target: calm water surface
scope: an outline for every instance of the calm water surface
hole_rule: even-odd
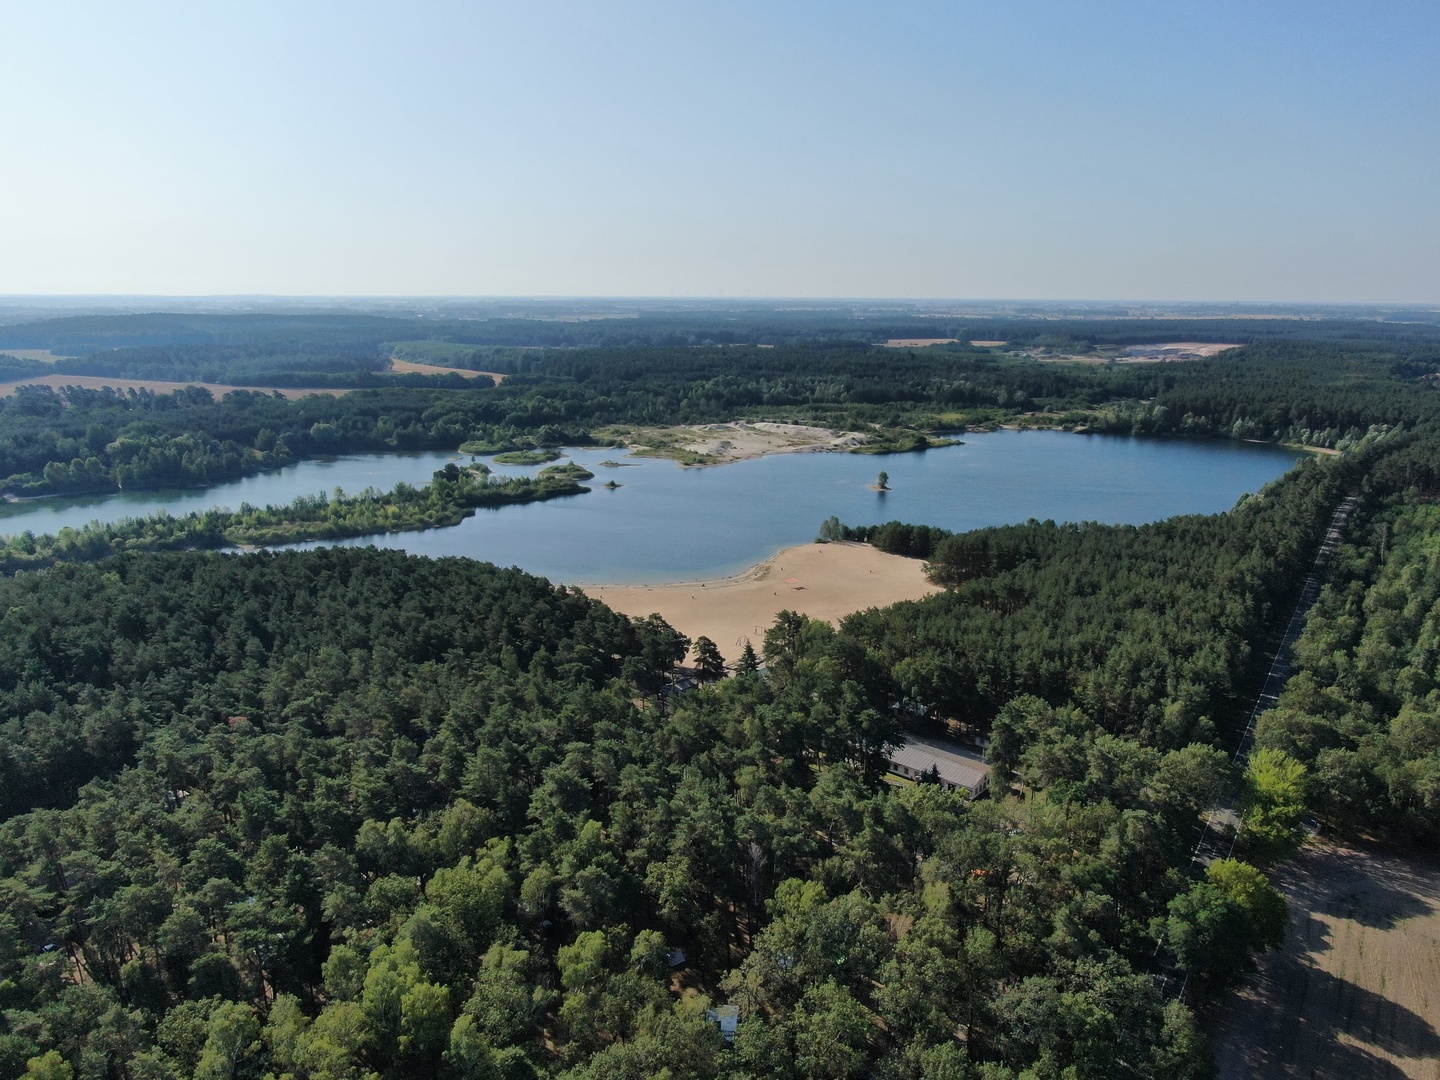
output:
[[[1222,441],[1167,440],[1006,431],[964,435],[964,445],[905,455],[787,454],[711,468],[683,469],[668,461],[630,457],[615,449],[573,449],[568,456],[597,474],[590,493],[543,503],[484,509],[454,528],[342,540],[349,546],[372,544],[430,556],[461,555],[511,565],[566,583],[656,582],[717,577],[741,571],[786,546],[813,540],[822,521],[832,514],[853,525],[899,520],[960,530],[1037,519],[1139,524],[1179,514],[1220,512],[1288,470],[1301,454],[1278,447]],[[302,494],[423,483],[455,453],[362,455],[312,462],[210,489],[21,504],[0,508],[0,530],[41,532],[166,510],[177,515],[212,506],[287,502]],[[882,494],[869,489],[881,469],[889,473],[890,492]],[[534,474],[538,467],[492,466],[499,475]],[[609,478],[624,486],[612,491],[600,486]],[[627,462],[625,468],[602,467],[604,460]]]

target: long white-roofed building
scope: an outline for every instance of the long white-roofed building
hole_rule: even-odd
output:
[[[987,791],[990,768],[980,757],[957,746],[906,734],[904,743],[890,754],[889,763],[892,771],[898,776],[917,781],[928,775],[947,788],[967,790],[971,798],[977,798]]]

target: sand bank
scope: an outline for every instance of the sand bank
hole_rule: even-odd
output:
[[[851,612],[923,597],[939,590],[924,577],[921,561],[887,554],[862,543],[807,544],[786,549],[737,577],[709,581],[645,586],[583,586],[586,594],[629,616],[644,617],[656,612],[688,637],[709,636],[729,663],[737,659],[747,639],[759,650],[765,633],[779,611],[788,609],[834,623]]]
[[[635,427],[619,425],[603,429],[596,435],[617,439],[641,456],[676,458],[682,465],[709,465],[724,464],[779,453],[847,451],[869,443],[873,436],[858,432],[846,432],[805,425],[762,421],[662,427]]]

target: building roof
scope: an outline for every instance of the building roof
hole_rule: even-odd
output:
[[[890,761],[922,775],[934,767],[942,781],[949,784],[964,787],[974,793],[981,791],[987,786],[990,767],[977,756],[955,747],[907,734],[904,744],[890,754]]]

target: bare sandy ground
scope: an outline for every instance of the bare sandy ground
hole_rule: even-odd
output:
[[[1378,848],[1314,844],[1281,870],[1276,883],[1290,902],[1290,916],[1284,950],[1270,954],[1242,993],[1236,995],[1222,1016],[1215,1042],[1220,1080],[1260,1077],[1356,1080],[1412,1078],[1428,1080],[1440,1077],[1440,861]]]
[[[483,375],[492,379],[498,384],[506,378],[504,374],[441,366],[415,362],[391,358],[391,371],[400,374],[414,373],[428,375],[458,374],[466,378],[475,378]]]
[[[1201,357],[1209,357],[1229,349],[1241,347],[1234,343],[1171,342],[1167,343],[1141,345],[1128,347],[1127,351],[1133,354],[1167,353],[1180,354]]]
[[[1120,358],[1121,363],[1140,363],[1200,359],[1212,357],[1226,350],[1241,347],[1237,344],[1228,344],[1185,342],[1164,343],[1130,346],[1125,351],[1126,355]]]
[[[30,385],[45,385],[57,389],[67,385],[93,389],[112,388],[116,390],[147,389],[159,394],[167,394],[192,386],[199,386],[209,390],[218,397],[235,390],[239,390],[273,394],[277,392],[289,399],[318,394],[341,395],[348,393],[349,389],[327,388],[284,388],[257,386],[240,386],[205,383],[110,378],[73,375],[51,375],[0,384],[0,397],[12,396],[19,387]]]
[[[778,453],[841,451],[868,443],[870,436],[856,432],[839,432],[824,428],[792,424],[757,421],[671,427],[638,428],[619,426],[607,429],[602,434],[617,437],[635,450],[655,456],[680,456],[700,455],[703,460],[684,462],[690,464],[722,464]]]
[[[954,338],[903,338],[901,339],[890,339],[885,342],[885,346],[894,348],[915,347],[926,347],[934,345],[954,343],[958,340]]]
[[[1212,357],[1226,350],[1241,347],[1236,344],[1198,343],[1194,342],[1170,342],[1130,346],[1117,353],[1112,347],[1096,352],[1077,354],[1052,353],[1036,350],[1027,351],[1024,355],[1043,362],[1058,363],[1104,364],[1113,362],[1123,364],[1143,364],[1167,362],[1190,361]]]
[[[739,576],[712,581],[644,586],[583,586],[586,594],[629,616],[645,617],[655,612],[688,637],[709,636],[729,663],[736,661],[748,639],[759,653],[765,633],[780,610],[791,610],[834,623],[849,613],[921,597],[940,591],[924,577],[921,561],[883,553],[868,545],[855,543],[807,544],[789,548]]]

